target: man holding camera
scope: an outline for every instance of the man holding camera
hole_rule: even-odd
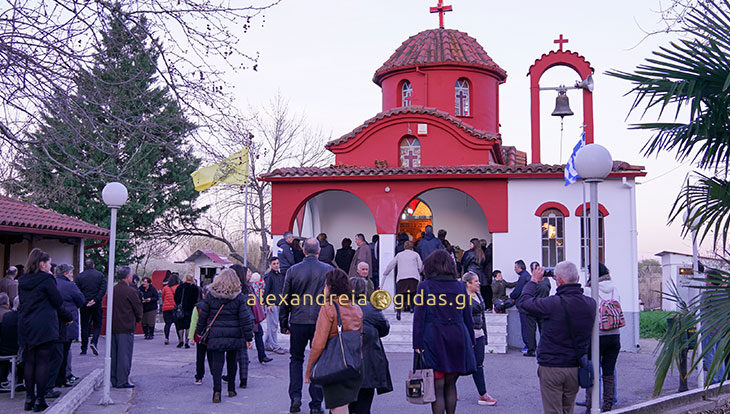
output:
[[[583,289],[579,283],[578,269],[572,262],[564,261],[557,264],[554,270],[555,278],[558,286],[556,295],[543,298],[536,297],[538,285],[544,278],[545,269],[541,267],[535,269],[530,280],[524,287],[518,306],[520,311],[544,319],[537,355],[538,371],[544,413],[572,413],[579,386],[578,379],[579,356],[588,353],[596,310],[596,302],[591,298],[583,294]]]

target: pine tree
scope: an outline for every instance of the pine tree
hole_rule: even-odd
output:
[[[135,249],[140,243],[153,237],[162,229],[169,231],[177,224],[193,224],[206,209],[194,206],[198,194],[194,189],[189,175],[201,164],[186,143],[186,137],[195,127],[183,114],[166,87],[160,86],[155,75],[158,53],[151,47],[150,26],[144,18],[138,25],[131,24],[118,9],[105,19],[105,29],[100,33],[98,51],[93,67],[79,69],[72,99],[59,100],[47,108],[42,117],[43,121],[29,136],[22,155],[17,161],[20,179],[10,188],[14,193],[33,203],[109,228],[109,211],[101,199],[101,190],[108,181],[120,181],[129,189],[129,201],[120,209],[118,223],[117,263],[134,262],[140,258]]]

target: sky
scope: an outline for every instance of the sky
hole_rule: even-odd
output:
[[[650,133],[628,129],[629,124],[640,121],[641,110],[627,119],[633,96],[624,96],[630,89],[630,84],[604,75],[610,69],[631,71],[661,45],[677,38],[677,34],[660,34],[646,37],[646,32],[660,28],[660,0],[616,0],[609,2],[563,1],[517,1],[454,0],[443,3],[452,5],[454,11],[445,15],[445,27],[466,32],[480,43],[492,59],[508,72],[507,82],[500,87],[500,118],[503,143],[530,153],[530,115],[528,67],[541,55],[557,48],[553,41],[561,34],[570,41],[563,47],[583,55],[595,69],[594,112],[595,142],[607,147],[614,159],[645,166],[648,174],[637,181],[638,259],[653,258],[656,253],[665,250],[691,253],[691,240],[682,238],[679,224],[667,225],[667,219],[677,193],[691,168],[690,163],[678,163],[670,153],[645,158],[640,151],[650,137]],[[228,80],[236,86],[239,105],[255,107],[264,105],[278,93],[288,100],[291,109],[305,115],[310,125],[320,127],[334,138],[344,135],[381,110],[381,89],[371,81],[374,73],[407,38],[421,31],[438,27],[438,15],[427,12],[436,0],[361,1],[345,0],[284,0],[265,14],[244,38],[245,48],[259,52],[258,70],[238,72]],[[543,163],[560,162],[560,118],[550,116],[556,94],[551,91],[541,93]],[[565,118],[562,163],[579,137],[582,115],[581,92],[568,91],[574,116]],[[573,85],[579,75],[567,68],[554,68],[541,77],[541,86]],[[643,120],[656,121],[656,113],[651,111]]]

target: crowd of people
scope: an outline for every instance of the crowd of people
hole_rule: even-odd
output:
[[[356,250],[347,238],[336,252],[324,233],[300,243],[288,232],[277,244],[279,248],[263,277],[254,270],[237,263],[221,271],[208,286],[199,287],[192,275],[169,274],[159,292],[147,276],[139,280],[128,265],[116,269],[111,336],[112,387],[134,388],[130,378],[136,326],[141,323],[145,341],[154,338],[158,310],[164,321],[164,344],[169,344],[170,330],[174,324],[179,348],[195,347],[195,384],[202,384],[207,365],[213,381],[213,403],[221,403],[223,381],[227,384],[227,398],[236,397],[238,388],[248,388],[249,349],[255,346],[260,364],[272,361],[268,353],[289,354],[289,412],[302,411],[304,383],[308,384],[310,412],[343,413],[370,413],[375,395],[394,390],[388,360],[381,339],[389,334],[391,324],[368,300],[374,289],[379,288],[377,236],[368,244],[363,234],[354,235]],[[536,357],[543,406],[546,413],[572,413],[578,389],[577,362],[589,350],[595,312],[600,310],[580,285],[577,267],[568,261],[559,263],[548,278],[539,263],[532,262],[528,270],[523,260],[514,261],[515,282],[506,282],[500,270],[492,269],[491,245],[476,237],[470,240],[470,249],[462,253],[449,243],[443,230],[436,237],[430,225],[416,242],[403,234],[398,236],[395,256],[383,270],[383,279],[395,273],[396,294],[405,297],[396,313],[399,320],[403,311],[413,313],[412,341],[415,361],[434,371],[432,413],[455,413],[458,399],[456,385],[459,376],[472,376],[480,405],[495,405],[498,401],[488,393],[484,365],[488,334],[485,314],[517,306],[526,357]],[[42,411],[48,406],[46,399],[57,397],[61,392],[53,388],[71,387],[79,379],[72,374],[71,342],[80,338],[80,354],[97,354],[102,321],[102,303],[106,290],[106,278],[88,258],[82,271],[74,279],[72,265],[54,265],[49,254],[34,248],[22,273],[12,266],[0,281],[0,355],[20,355],[19,380],[26,393],[25,410]],[[361,373],[338,382],[312,383],[312,368],[336,335],[356,331],[361,332]],[[601,409],[610,410],[615,400],[615,367],[620,348],[619,328],[600,331]],[[600,300],[619,300],[608,269],[600,263],[598,285]],[[283,298],[323,295],[331,301],[279,301]],[[446,299],[437,303],[407,299],[419,294]],[[0,382],[8,379],[8,363],[0,363]],[[289,335],[289,351],[279,345],[279,334]],[[587,389],[585,405],[591,406],[591,390]],[[305,349],[310,346],[309,360],[305,362]],[[558,288],[551,296],[553,278]]]

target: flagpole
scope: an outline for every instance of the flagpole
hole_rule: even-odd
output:
[[[243,252],[244,266],[248,267],[247,256],[247,240],[248,218],[248,205],[249,201],[248,192],[248,180],[246,183],[243,187],[244,187],[244,196],[245,200],[244,207],[244,245]]]

